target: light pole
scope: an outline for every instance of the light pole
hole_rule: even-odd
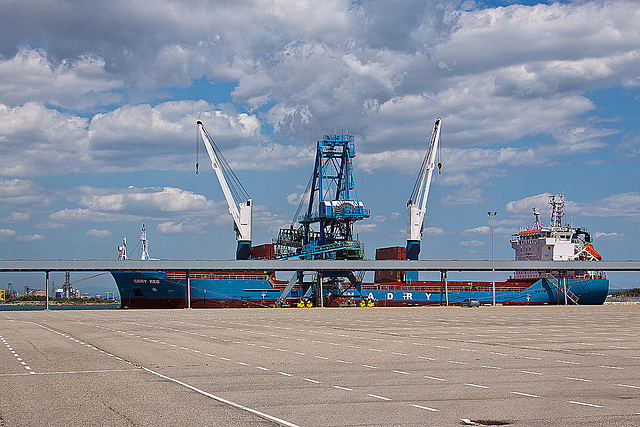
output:
[[[491,239],[492,261],[492,288],[493,302],[493,306],[497,305],[496,304],[495,283],[495,268],[494,264],[495,260],[494,251],[494,218],[497,214],[497,212],[487,212],[491,219]]]

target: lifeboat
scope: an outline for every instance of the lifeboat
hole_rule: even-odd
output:
[[[586,243],[583,248],[583,252],[584,251],[588,253],[596,259],[600,261],[601,259],[602,261],[602,256],[595,249],[591,243]],[[586,259],[586,256],[583,254],[580,258],[584,260]]]

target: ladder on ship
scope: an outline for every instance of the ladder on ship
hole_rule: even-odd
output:
[[[562,287],[559,279],[548,278],[549,282],[558,290],[558,295],[562,294],[561,293],[566,295],[568,301],[569,299],[573,304],[578,305],[579,296],[574,293],[569,289],[563,286]]]

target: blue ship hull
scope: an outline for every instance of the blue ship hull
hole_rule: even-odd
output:
[[[474,298],[485,304],[493,303],[491,283],[484,282],[471,286],[449,286],[448,298],[440,287],[440,282],[415,282],[410,284],[363,284],[361,289],[350,288],[340,293],[325,290],[324,303],[332,306],[353,305],[363,301],[373,301],[374,306],[400,306],[431,305],[456,304],[467,298]],[[197,308],[250,307],[268,307],[274,305],[282,292],[283,284],[276,286],[268,276],[252,272],[237,274],[205,272],[190,275],[191,307]],[[112,273],[120,293],[122,308],[182,308],[186,306],[186,281],[184,274],[159,271],[126,271]],[[509,281],[496,283],[496,302],[500,304],[564,304],[565,298],[562,284],[559,291],[555,281],[548,279],[538,279],[526,283]],[[568,278],[567,283],[569,304],[572,298],[577,299],[578,304],[603,304],[608,293],[609,281],[604,278]],[[306,293],[304,289],[293,289],[287,296],[288,305],[294,304],[303,299]]]

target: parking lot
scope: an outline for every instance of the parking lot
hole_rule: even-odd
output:
[[[64,423],[68,425],[166,425],[170,424],[233,425],[279,424],[284,425],[515,425],[640,425],[640,305],[598,306],[354,308],[187,310],[80,310],[0,312],[0,414],[3,425]]]

